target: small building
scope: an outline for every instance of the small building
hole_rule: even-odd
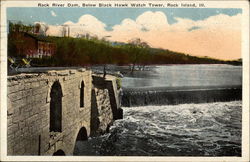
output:
[[[47,37],[42,35],[37,35],[25,32],[13,32],[9,34],[9,39],[8,43],[11,43],[13,47],[16,51],[16,55],[20,56],[24,56],[28,58],[39,58],[50,57],[54,55],[55,54],[56,46],[54,42],[49,41]]]

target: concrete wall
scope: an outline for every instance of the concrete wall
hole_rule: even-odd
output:
[[[92,72],[82,69],[80,70],[70,70],[52,71],[34,74],[21,74],[8,77],[8,107],[7,118],[8,122],[7,137],[7,143],[8,155],[53,155],[56,151],[61,150],[67,155],[72,155],[74,150],[76,140],[82,137],[87,135],[81,133],[84,132],[89,136],[91,131],[91,118],[95,113],[92,112],[94,105],[99,115],[100,116],[92,117],[92,120],[98,118],[99,125],[94,129],[104,131],[113,121],[113,116],[109,96],[109,91],[107,88],[98,86],[93,86],[92,81]],[[62,128],[61,132],[54,132],[50,130],[51,95],[50,95],[52,86],[55,82],[59,82],[62,90],[62,108],[61,119]],[[82,80],[84,83],[84,107],[80,107],[80,93]],[[82,127],[85,131],[79,131]]]

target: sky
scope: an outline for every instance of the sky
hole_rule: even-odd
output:
[[[46,35],[61,35],[62,31],[62,25],[69,25],[71,37],[80,34],[84,34],[89,33],[93,35],[113,41],[126,42],[134,38],[140,38],[153,47],[158,48],[168,49],[173,51],[186,53],[197,56],[206,56],[220,59],[229,60],[241,58],[241,9],[206,8],[123,8],[34,8],[17,8],[7,8],[7,19],[14,22],[21,21],[25,24],[33,24],[36,22],[40,22],[50,27],[49,28]]]

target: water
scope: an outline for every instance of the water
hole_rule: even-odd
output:
[[[206,65],[180,65],[158,66],[148,66],[146,71],[135,71],[133,75],[128,73],[122,80],[123,92],[122,100],[122,104],[127,107],[132,106],[159,105],[173,104],[190,103],[215,102],[222,101],[241,100],[242,88],[241,90],[242,80],[242,66],[222,65]]]
[[[170,66],[150,66],[144,71],[136,71],[132,74],[127,73],[124,67],[119,67],[121,71],[125,76],[122,80],[123,89],[131,93],[129,102],[131,107],[123,107],[124,113],[124,118],[120,120],[116,120],[110,128],[110,132],[98,137],[92,137],[87,141],[77,141],[75,149],[75,155],[120,156],[241,156],[241,133],[242,101],[233,101],[231,100],[241,99],[241,88],[234,88],[242,85],[242,66],[220,65],[172,65]],[[215,87],[217,88],[226,87],[230,90],[223,91],[215,89],[213,93],[209,90]],[[197,89],[207,89],[207,91],[189,91],[191,89]],[[132,103],[133,99],[139,102]],[[174,103],[178,105],[165,105]],[[237,91],[231,93],[231,89]],[[211,103],[201,103],[198,101],[205,102]],[[139,97],[144,95],[144,99]],[[138,107],[134,105],[144,105]],[[157,94],[150,95],[152,92]],[[175,92],[177,89],[180,93]],[[225,102],[217,102],[219,101],[227,101]],[[188,91],[181,91],[184,89]],[[155,106],[158,104],[162,106]]]
[[[157,105],[173,105],[187,103],[201,103],[220,102],[240,100],[242,99],[242,90],[241,86],[237,87],[213,87],[197,89],[194,89],[194,87],[191,87],[191,89],[184,89],[184,88],[179,90],[177,89],[162,88],[157,90],[147,89],[142,89],[144,90],[138,89],[132,89],[123,91],[123,94],[121,98],[121,104],[126,107],[140,106]]]
[[[177,105],[151,106],[124,108],[124,119],[120,120],[116,120],[111,128],[109,133],[99,137],[91,138],[87,141],[77,141],[75,155],[87,155],[132,156],[215,156],[241,156],[241,101],[233,101],[231,102],[221,102],[198,104],[183,104]]]
[[[158,66],[148,66],[148,70],[144,71],[135,71],[133,75],[126,75],[122,80],[122,86],[125,88],[134,88],[157,87],[174,87],[191,86],[189,87],[196,86],[227,86],[242,85],[242,66],[222,65],[206,65],[180,65]]]

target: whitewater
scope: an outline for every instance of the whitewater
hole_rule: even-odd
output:
[[[194,104],[184,104],[174,105],[154,106],[132,107],[123,107],[124,113],[124,118],[120,120],[116,120],[110,128],[109,132],[99,137],[90,137],[88,141],[77,141],[75,151],[75,155],[117,156],[241,156],[241,129],[242,101],[232,101],[230,102],[221,102]]]

